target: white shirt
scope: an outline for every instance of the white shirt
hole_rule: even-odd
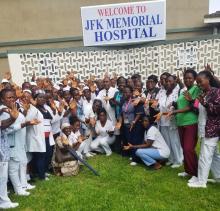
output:
[[[44,130],[44,120],[43,116],[39,110],[35,107],[32,105],[30,105],[30,107],[27,113],[26,117],[26,121],[29,121],[35,119],[39,120],[40,122],[38,125],[30,126],[29,125],[26,129],[26,135],[27,151],[30,152],[46,152],[46,148]]]
[[[178,87],[176,86],[173,90],[171,94],[167,96],[166,91],[161,92],[160,95],[159,100],[158,98],[159,108],[160,112],[170,112],[172,109],[171,105],[172,103],[177,101],[178,97],[179,89],[179,85]],[[170,126],[174,124],[175,126],[175,119],[174,117],[168,118],[165,117],[167,116],[162,115],[159,124],[161,126]]]
[[[99,120],[96,122],[95,130],[98,135],[98,137],[106,137],[110,135],[106,132],[109,131],[114,131],[114,127],[115,129],[113,122],[109,120],[107,120],[105,125],[104,126],[103,128]]]
[[[76,131],[78,132],[73,133],[75,132],[71,132],[71,133],[68,137],[69,143],[72,145],[77,143],[78,141],[78,139],[81,135],[80,131]]]
[[[146,132],[145,133],[145,142],[147,142],[147,140],[152,140],[153,142],[152,146],[156,148],[156,150],[157,148],[160,154],[163,158],[168,158],[170,154],[170,152],[169,148],[160,132],[155,126],[151,126],[149,130]]]
[[[85,116],[86,119],[89,119],[91,117],[91,113],[93,113],[92,107],[93,103],[93,102],[92,98],[89,102],[85,99],[83,99],[82,102],[83,108],[83,112]]]
[[[100,91],[97,97],[98,100],[99,98],[102,102],[102,104],[106,111],[108,115],[109,119],[115,123],[116,121],[115,115],[115,111],[113,107],[111,107],[110,103],[108,103],[110,102],[105,100],[106,92],[107,92],[106,89],[104,89]],[[111,87],[110,87],[108,91],[108,96],[109,98],[113,98],[115,94],[118,90],[118,89]]]
[[[52,132],[53,134],[57,134],[57,133],[61,132],[61,121],[65,112],[64,110],[60,116],[58,113],[58,112],[57,110],[55,115],[54,115],[52,110],[51,107],[47,106],[46,108],[49,112],[53,118],[53,120],[51,122]],[[58,101],[54,101],[54,102],[57,108],[58,107],[60,106],[60,102]]]

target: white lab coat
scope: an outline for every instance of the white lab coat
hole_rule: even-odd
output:
[[[27,152],[46,152],[46,148],[44,130],[44,120],[43,116],[39,110],[35,107],[32,105],[30,105],[30,108],[27,113],[26,117],[26,121],[29,121],[34,119],[38,119],[41,123],[40,123],[37,125],[32,126],[28,126],[26,130],[26,136]]]
[[[107,103],[104,98],[105,98],[106,94],[106,89],[104,89],[100,91],[97,97],[98,100],[99,98],[102,102],[102,104],[106,111],[108,115],[108,118],[113,122],[114,126],[116,122],[115,111],[113,106],[112,108],[108,100]],[[111,87],[110,87],[108,91],[108,96],[109,98],[113,98],[115,94],[118,90],[118,89]]]

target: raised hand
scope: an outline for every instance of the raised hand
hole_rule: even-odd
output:
[[[77,141],[80,143],[81,143],[85,140],[83,136],[82,135],[80,136],[79,137]]]
[[[37,102],[32,98],[31,97],[30,102],[33,106],[36,106],[37,104]]]
[[[29,110],[30,106],[30,104],[23,101],[21,101],[21,104],[25,112],[27,112]]]
[[[59,107],[57,109],[60,114],[63,112],[64,108],[65,105],[63,101],[61,101]]]
[[[109,96],[104,96],[104,99],[107,103],[111,98]]]
[[[152,100],[154,101],[150,101],[152,102],[151,107],[155,109],[155,107],[156,109],[159,103],[158,100]]]
[[[210,64],[207,63],[204,67],[206,71],[212,72],[211,73],[213,76],[214,74],[214,72],[211,67]]]
[[[139,103],[141,99],[142,98],[136,98],[132,100],[132,102],[133,106],[137,106]]]
[[[201,93],[197,98],[202,105],[206,104],[205,103],[205,96],[206,94],[205,93]]]
[[[37,125],[42,122],[37,119],[32,119],[34,120],[29,121],[29,125]]]
[[[188,101],[192,101],[193,100],[190,93],[187,91],[186,90],[183,94],[186,100]]]
[[[5,73],[3,78],[8,80],[8,82],[11,78],[12,77],[10,72],[7,72]]]
[[[56,105],[53,99],[50,99],[49,101],[50,107],[54,110],[56,110]]]
[[[93,128],[94,126],[95,128],[96,122],[95,118],[90,118],[90,124]]]
[[[15,103],[14,103],[9,110],[9,113],[12,119],[17,119],[19,115],[19,111],[18,111],[16,106]]]
[[[69,107],[72,111],[73,110],[77,108],[77,104],[75,100],[71,100],[70,105],[69,103]]]
[[[157,122],[161,119],[162,113],[161,112],[157,114],[153,117],[155,118],[155,122]]]

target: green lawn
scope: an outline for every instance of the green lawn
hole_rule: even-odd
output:
[[[140,165],[133,167],[129,165],[128,159],[115,154],[109,157],[102,155],[97,156],[89,160],[90,164],[100,172],[100,177],[95,176],[83,166],[79,175],[75,177],[59,177],[51,176],[50,181],[36,182],[37,189],[31,191],[31,195],[27,197],[19,197],[11,194],[12,200],[20,203],[19,208],[14,210],[30,211],[34,210],[38,211],[45,210],[55,211],[56,210],[86,210],[90,211],[97,210],[159,210],[167,210],[171,211],[184,210],[220,210],[220,184],[208,184],[208,189],[191,189],[187,187],[187,180],[182,178],[178,178],[176,174],[183,169],[173,169],[166,167],[158,171],[153,171],[148,169],[144,166]]]

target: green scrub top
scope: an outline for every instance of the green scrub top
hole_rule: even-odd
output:
[[[184,126],[196,124],[198,121],[198,116],[195,112],[191,111],[189,111],[182,113],[178,113],[176,116],[177,127],[178,126]],[[191,104],[186,100],[183,94],[184,93],[181,93],[177,100],[177,109],[183,109]],[[188,90],[193,100],[197,98],[200,93],[200,89],[195,85]]]

